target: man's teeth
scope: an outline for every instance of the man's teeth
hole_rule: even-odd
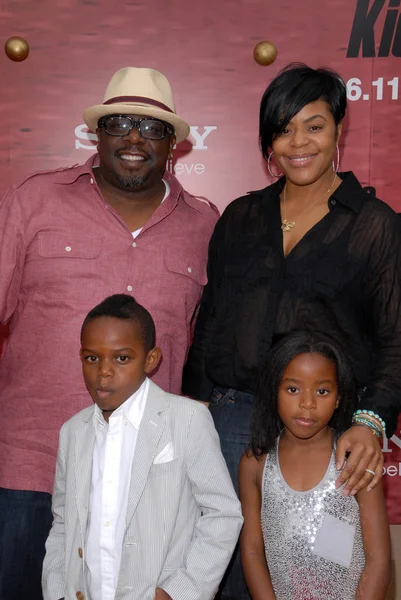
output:
[[[120,155],[120,158],[131,161],[143,161],[144,159],[144,157],[143,156],[133,155],[126,155],[122,154],[124,155]]]

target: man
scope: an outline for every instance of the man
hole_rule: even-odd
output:
[[[10,322],[10,337],[0,365],[1,404],[0,465],[0,599],[41,598],[40,581],[45,540],[51,525],[50,508],[59,429],[66,420],[89,403],[80,374],[79,347],[80,325],[89,308],[112,293],[132,293],[152,314],[159,334],[157,342],[163,352],[162,362],[153,380],[170,392],[179,393],[183,363],[187,353],[192,319],[206,281],[207,246],[218,215],[215,207],[188,194],[164,166],[174,147],[189,135],[189,126],[175,111],[171,88],[165,76],[154,70],[129,67],[119,70],[111,79],[102,104],[90,107],[84,113],[85,123],[98,134],[98,152],[83,165],[30,176],[10,189],[0,204],[0,236],[2,240],[0,255],[0,324]]]

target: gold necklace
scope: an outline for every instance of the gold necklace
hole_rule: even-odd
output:
[[[286,219],[286,183],[283,192],[283,206],[284,218],[282,221],[281,228],[283,232],[291,231],[295,226],[297,221],[307,212],[314,206],[315,206],[320,199],[318,199],[309,206],[300,214],[292,221]],[[337,173],[334,173],[334,178],[330,186],[325,195],[329,194],[333,187],[336,179]]]

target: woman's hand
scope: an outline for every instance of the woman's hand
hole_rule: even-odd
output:
[[[338,470],[344,467],[336,482],[336,486],[339,487],[347,481],[344,491],[344,495],[354,495],[363,488],[367,487],[368,492],[378,484],[382,477],[384,460],[379,441],[377,437],[366,427],[358,425],[354,425],[339,438],[337,443],[336,456],[336,466]],[[344,466],[346,452],[350,453]],[[374,472],[374,477],[367,469]]]
[[[170,595],[160,588],[157,588],[156,591],[155,600],[172,600]]]

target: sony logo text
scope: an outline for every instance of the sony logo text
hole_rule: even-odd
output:
[[[75,148],[78,150],[94,150],[96,145],[97,139],[96,134],[89,132],[86,124],[80,124],[75,129]],[[205,171],[205,164],[198,162],[189,164],[184,162],[168,160],[165,168],[170,172],[177,175],[190,174],[202,175]],[[190,126],[190,136],[192,139],[192,150],[207,150],[208,148],[206,141],[210,134],[215,130],[217,130],[217,126]]]

